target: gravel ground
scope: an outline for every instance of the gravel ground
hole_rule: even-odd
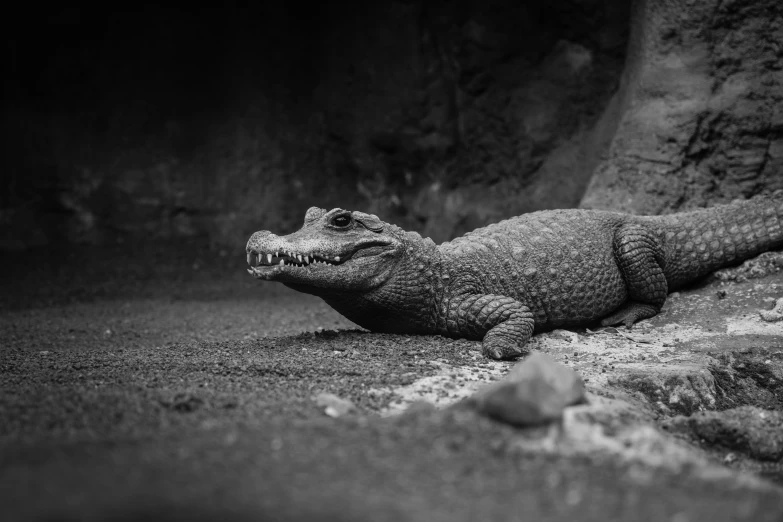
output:
[[[487,520],[517,518],[535,520],[780,520],[783,516],[783,497],[779,490],[723,479],[709,480],[686,469],[674,472],[599,455],[568,457],[526,450],[518,430],[484,419],[462,406],[439,412],[422,404],[397,417],[380,417],[395,399],[391,389],[436,373],[441,366],[473,364],[480,373],[490,365],[478,356],[479,344],[436,337],[414,337],[370,334],[358,329],[315,298],[256,281],[245,274],[243,252],[214,251],[201,244],[141,244],[99,249],[84,247],[67,253],[31,252],[3,256],[3,294],[0,298],[0,475],[4,520],[192,519],[349,520]],[[356,414],[330,419],[313,398],[323,391],[355,402]]]

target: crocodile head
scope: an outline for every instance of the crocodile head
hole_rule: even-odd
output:
[[[374,215],[336,208],[329,211],[312,206],[307,212],[301,229],[289,235],[278,236],[268,231],[258,231],[251,236],[246,246],[248,271],[254,277],[261,280],[281,282],[297,290],[310,293],[320,293],[319,289],[331,289],[345,291],[370,291],[386,282],[405,253],[405,232],[382,221]]]

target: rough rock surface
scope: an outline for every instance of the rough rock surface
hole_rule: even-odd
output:
[[[669,429],[684,431],[709,444],[745,453],[750,457],[762,461],[780,462],[783,458],[783,412],[766,410],[752,406],[744,406],[718,412],[713,411],[697,412],[689,417],[677,416],[664,425]],[[729,462],[737,457],[730,457]]]
[[[643,214],[658,214],[751,196],[763,189],[772,190],[783,188],[783,56],[779,48],[783,37],[783,5],[776,0],[741,1],[644,0],[636,2],[628,53],[620,89],[612,103],[618,110],[606,112],[604,117],[613,121],[613,136],[609,150],[597,168],[581,204],[585,208],[603,208]]]

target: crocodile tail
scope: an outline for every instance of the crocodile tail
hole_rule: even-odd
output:
[[[704,276],[722,267],[738,263],[763,252],[783,247],[783,191],[777,191],[771,196],[758,196],[748,200],[685,213],[645,218],[657,226],[663,235],[665,262],[664,270],[670,290],[693,280]]]

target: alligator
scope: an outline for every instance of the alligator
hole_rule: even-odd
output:
[[[248,273],[260,280],[281,282],[294,290],[319,296],[339,313],[369,331],[404,334],[434,334],[482,341],[483,354],[494,359],[511,359],[527,353],[524,346],[534,333],[560,327],[589,326],[599,321],[602,326],[630,325],[659,313],[669,292],[719,269],[767,251],[783,247],[783,191],[770,196],[762,196],[705,209],[659,216],[640,216],[608,211],[573,209],[539,211],[518,216],[473,231],[437,246],[431,239],[384,222],[375,215],[336,208],[328,211],[314,206],[307,211],[302,229],[282,237],[265,230],[253,233],[246,245]]]

